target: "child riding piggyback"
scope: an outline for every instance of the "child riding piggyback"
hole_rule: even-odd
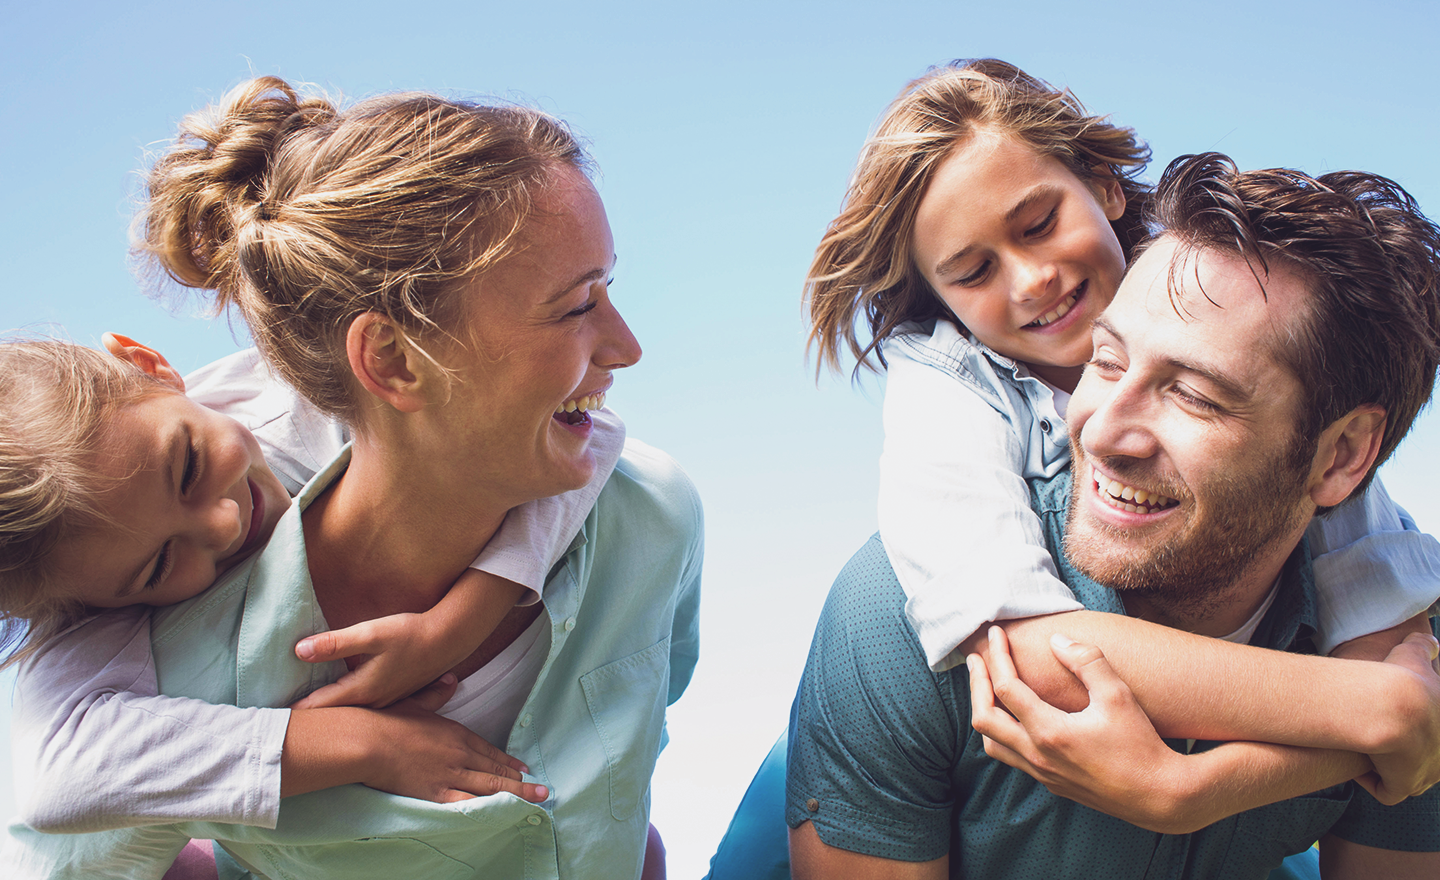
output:
[[[523,781],[524,765],[463,725],[436,714],[457,689],[451,670],[493,631],[499,619],[482,611],[485,596],[504,595],[511,604],[535,601],[551,565],[564,551],[618,459],[625,431],[613,414],[594,411],[597,475],[587,487],[514,510],[502,530],[439,604],[423,614],[396,615],[301,640],[298,656],[321,664],[354,657],[355,669],[287,709],[247,708],[159,696],[150,643],[150,610],[192,600],[263,545],[296,491],[345,444],[345,433],[268,375],[253,349],[223,359],[191,377],[193,391],[160,354],[127,338],[106,334],[107,353],[62,341],[34,339],[0,342],[0,382],[8,389],[0,405],[0,613],[9,663],[22,664],[12,726],[18,800],[24,822],[41,831],[78,832],[190,819],[275,827],[281,797],[356,782],[397,794],[441,802],[506,792],[539,804],[550,795],[545,786]],[[504,724],[482,731],[503,744]],[[550,506],[556,516],[530,516],[537,505]],[[202,402],[235,414],[245,425]]]
[[[914,82],[890,106],[863,151],[845,203],[817,249],[807,285],[812,334],[823,363],[839,369],[843,354],[887,371],[878,519],[884,547],[907,597],[906,612],[935,671],[963,663],[966,642],[988,622],[1076,611],[1083,608],[1058,577],[1031,505],[1026,479],[1052,476],[1071,464],[1065,407],[1092,352],[1091,324],[1111,301],[1145,231],[1142,215],[1150,189],[1136,179],[1150,155],[1133,131],[1087,113],[1074,97],[995,59],[938,67]],[[1379,660],[1404,634],[1382,630],[1412,626],[1440,593],[1440,545],[1419,531],[1376,482],[1363,496],[1316,520],[1308,532],[1320,598],[1319,651],[1330,652],[1342,644]],[[1117,484],[1097,487],[1130,512],[1158,514],[1184,501]],[[1178,687],[1194,677],[1177,664]],[[863,318],[869,341],[856,332]]]

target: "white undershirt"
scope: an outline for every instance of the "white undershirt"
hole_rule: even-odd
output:
[[[498,748],[506,748],[509,736],[527,696],[532,691],[548,652],[549,642],[541,639],[550,618],[543,611],[526,630],[492,660],[460,682],[454,695],[440,710],[440,714],[465,726]]]

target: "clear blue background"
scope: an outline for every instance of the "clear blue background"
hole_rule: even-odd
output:
[[[782,727],[818,609],[833,573],[873,529],[880,384],[815,379],[804,357],[799,292],[813,247],[838,205],[861,142],[890,97],[930,64],[966,56],[997,55],[1076,92],[1090,107],[1137,128],[1156,150],[1153,177],[1176,154],[1212,149],[1228,151],[1244,166],[1292,165],[1312,172],[1354,167],[1389,174],[1440,215],[1437,14],[1429,2],[1231,2],[1170,5],[940,2],[638,3],[249,2],[7,3],[0,21],[0,329],[48,327],[91,345],[112,328],[150,341],[186,370],[244,345],[243,331],[182,301],[174,312],[144,297],[127,264],[127,227],[139,170],[179,120],[251,74],[275,74],[358,97],[396,88],[493,95],[535,103],[570,120],[592,143],[620,257],[614,295],[646,350],[641,364],[619,376],[611,401],[636,436],[669,451],[689,469],[706,500],[708,550],[702,662],[691,689],[670,715],[672,740],[655,778],[654,817],[669,844],[673,876],[698,877],[754,767]],[[1440,522],[1432,455],[1440,426],[1428,415],[1384,474],[1393,494],[1425,524]],[[0,812],[10,813],[9,782],[0,769]]]

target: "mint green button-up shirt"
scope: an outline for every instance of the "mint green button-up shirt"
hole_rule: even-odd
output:
[[[505,745],[552,794],[539,806],[505,794],[437,805],[352,784],[283,800],[276,829],[194,822],[80,835],[44,835],[16,824],[5,852],[19,878],[159,878],[189,838],[214,838],[225,850],[219,856],[221,879],[342,877],[346,880],[639,877],[648,825],[650,776],[665,739],[665,710],[687,686],[697,658],[702,522],[698,498],[686,475],[664,454],[632,440],[574,542],[546,581],[543,602],[549,624],[546,660]],[[309,579],[300,513],[345,470],[349,449],[304,487],[263,551],[196,599],[157,611],[152,625],[155,660],[161,693],[243,706],[283,706],[344,673],[343,664],[311,665],[294,658],[296,640],[327,628]]]

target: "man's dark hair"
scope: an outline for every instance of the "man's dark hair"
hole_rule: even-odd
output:
[[[1152,203],[1152,224],[1191,248],[1212,248],[1245,258],[1262,282],[1272,262],[1296,272],[1306,281],[1310,300],[1308,314],[1280,345],[1279,355],[1303,385],[1296,437],[1309,461],[1322,430],[1358,406],[1371,403],[1385,409],[1386,424],[1378,457],[1355,493],[1365,490],[1377,466],[1388,458],[1431,397],[1440,357],[1440,230],[1421,213],[1414,199],[1393,180],[1364,172],[1341,171],[1314,178],[1289,168],[1240,172],[1230,158],[1215,152],[1179,157],[1166,168]]]

